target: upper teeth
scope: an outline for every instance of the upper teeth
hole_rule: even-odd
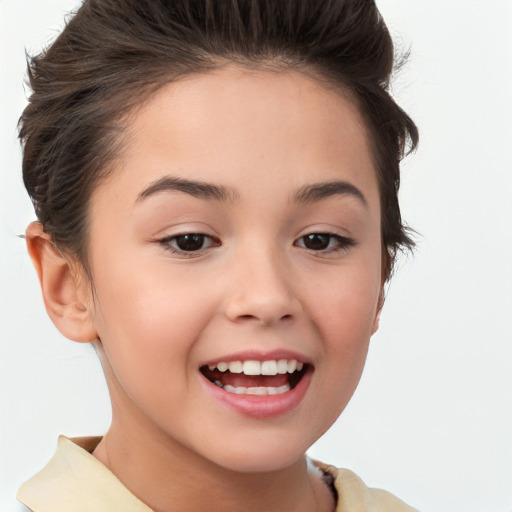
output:
[[[269,360],[261,361],[251,360],[243,361],[219,362],[208,367],[212,371],[216,369],[222,372],[224,372],[228,370],[233,373],[241,373],[252,376],[259,375],[273,375],[290,373],[303,370],[303,363],[294,359],[292,360],[280,359],[282,360]]]

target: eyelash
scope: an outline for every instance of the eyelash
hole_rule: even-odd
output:
[[[163,246],[164,248],[172,253],[191,258],[201,256],[205,250],[221,245],[220,241],[209,235],[202,233],[194,233],[190,232],[171,236],[157,240],[157,243]],[[334,233],[324,232],[313,232],[302,236],[295,241],[294,245],[305,249],[313,253],[320,254],[335,254],[346,250],[356,244],[354,240]],[[196,250],[188,250],[173,246],[173,243],[177,243],[178,239],[186,237],[200,237],[199,241],[201,246]],[[327,247],[319,249],[314,249],[307,247],[305,243],[303,245],[299,243],[308,239],[309,236],[311,242],[313,237],[328,237],[328,242]],[[209,241],[209,245],[204,248],[204,241]],[[335,244],[331,246],[334,240]]]
[[[208,249],[212,247],[220,245],[220,241],[209,235],[202,233],[194,233],[184,233],[163,238],[156,241],[161,245],[167,250],[172,253],[181,255],[185,257],[196,257],[201,255],[203,251]],[[188,250],[182,249],[178,247],[172,246],[173,242],[177,242],[178,239],[186,237],[201,237],[203,242],[200,248],[196,250]],[[211,242],[207,248],[203,247],[205,241],[209,240]]]
[[[335,233],[323,232],[315,232],[304,235],[297,240],[294,245],[304,248],[314,253],[322,254],[326,254],[337,253],[341,251],[345,251],[352,246],[355,245],[355,241],[352,239]],[[326,248],[315,250],[308,247],[304,245],[299,245],[299,242],[308,239],[308,236],[311,240],[313,236],[314,237],[328,237],[329,240]],[[331,242],[335,241],[335,245],[331,246]]]

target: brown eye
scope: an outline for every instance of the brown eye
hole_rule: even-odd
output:
[[[199,251],[203,251],[213,246],[221,244],[220,242],[205,234],[199,233],[186,233],[181,235],[171,236],[158,240],[158,243],[171,252],[185,255],[188,253],[198,253]]]
[[[190,252],[197,251],[204,248],[205,241],[208,237],[202,234],[195,233],[191,234],[188,234],[177,236],[173,238],[174,243],[173,245],[178,249],[186,252]]]
[[[303,237],[304,245],[307,249],[314,250],[324,250],[329,247],[332,236],[327,234],[317,233],[313,233]]]
[[[350,239],[336,234],[328,233],[311,233],[304,236],[297,240],[296,245],[312,251],[322,252],[323,251],[328,252],[345,249],[354,244],[354,241]]]

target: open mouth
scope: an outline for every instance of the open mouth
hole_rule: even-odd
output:
[[[293,359],[282,359],[278,360],[272,360],[258,361],[254,360],[223,362],[209,365],[205,365],[200,368],[201,373],[211,382],[229,393],[244,395],[277,395],[285,393],[295,388],[306,373],[310,365]]]

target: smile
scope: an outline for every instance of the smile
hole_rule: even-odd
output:
[[[211,382],[228,393],[239,395],[256,395],[260,396],[271,395],[280,395],[294,389],[307,371],[308,365],[295,359],[261,360],[232,361],[228,362],[220,361],[214,364],[205,365],[200,368],[201,373]]]

